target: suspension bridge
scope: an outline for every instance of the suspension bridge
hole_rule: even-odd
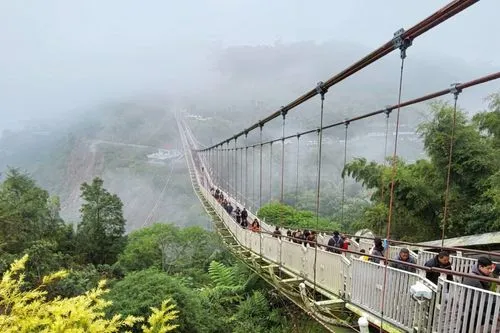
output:
[[[500,253],[444,246],[446,225],[449,212],[449,191],[457,104],[460,94],[465,90],[500,78],[500,72],[492,73],[407,101],[402,101],[402,96],[406,51],[418,37],[479,1],[455,0],[407,30],[399,29],[391,40],[352,65],[261,120],[234,135],[208,147],[200,144],[181,115],[177,115],[177,122],[193,187],[208,214],[212,217],[218,232],[229,249],[259,275],[330,331],[335,332],[365,331],[362,322],[358,325],[354,318],[366,319],[371,326],[386,332],[466,332],[477,333],[500,332],[500,289],[495,292],[462,284],[464,278],[472,278],[481,281],[500,284],[498,279],[473,274],[472,268],[478,260],[464,253],[500,258]],[[372,119],[378,115],[385,115],[386,119],[396,112],[389,209],[385,238],[390,244],[379,264],[360,259],[362,248],[366,251],[370,248],[373,240],[368,237],[358,237],[359,241],[352,239],[350,247],[340,253],[327,251],[329,235],[319,231],[313,245],[294,242],[287,237],[273,235],[274,226],[261,221],[261,232],[254,232],[238,224],[213,196],[210,189],[219,188],[234,206],[251,207],[248,218],[254,220],[257,207],[262,207],[266,184],[263,178],[263,148],[269,147],[272,160],[272,147],[281,145],[280,180],[279,200],[284,203],[285,141],[296,138],[298,147],[301,138],[307,135],[317,135],[316,212],[318,217],[321,193],[323,132],[333,128],[343,129],[343,163],[345,168],[349,138],[348,133],[351,124]],[[441,244],[418,244],[399,242],[391,238],[391,224],[393,219],[395,178],[397,172],[398,140],[402,108],[450,94],[454,101],[453,123],[448,147],[449,159],[446,184],[444,191],[443,230]],[[395,50],[400,52],[400,66],[397,104],[329,124],[323,124],[324,102],[329,89]],[[293,135],[285,135],[287,114],[315,96],[320,98],[319,126]],[[423,265],[437,255],[429,249],[447,250],[451,253],[452,271]],[[411,249],[410,254],[416,264],[407,264],[415,268],[415,272],[397,269],[389,265],[404,246]],[[264,142],[262,133],[264,125],[281,118],[282,136]],[[429,270],[441,274],[436,284],[425,277]],[[342,215],[345,199],[345,177],[342,177]],[[248,142],[249,133],[257,133],[258,142]],[[386,135],[385,156],[388,149]],[[453,275],[453,279],[448,279],[446,275]]]

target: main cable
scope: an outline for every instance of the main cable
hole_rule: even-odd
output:
[[[427,94],[401,103],[386,107],[382,109],[363,114],[347,119],[351,123],[365,119],[376,115],[395,110],[429,100],[449,94],[450,90],[449,88],[446,89]],[[496,80],[500,78],[500,72],[497,72],[457,85],[457,88],[462,90],[488,82]],[[291,138],[295,137],[298,135],[304,135],[313,133],[318,131],[318,128],[311,129],[291,135],[285,137],[285,140]],[[322,127],[323,130],[343,125],[346,120],[342,120]],[[264,142],[262,143],[265,144],[277,142],[282,140],[282,136],[278,138]],[[250,147],[257,146],[258,144],[250,145]]]
[[[480,0],[454,0],[446,6],[442,8],[407,30],[403,32],[400,36],[396,36],[397,32],[392,40],[387,42],[378,48],[339,73],[327,80],[324,84],[324,88],[327,89],[353,75],[362,69],[382,58],[398,48],[394,40],[400,37],[411,42],[416,38],[438,25],[479,1]],[[238,137],[255,129],[279,116],[282,111],[290,111],[318,94],[317,89],[312,89],[264,119],[252,125],[234,136]]]

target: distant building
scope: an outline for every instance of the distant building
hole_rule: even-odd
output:
[[[148,159],[153,162],[164,161],[180,157],[181,155],[180,151],[173,149],[174,150],[159,149],[158,152],[150,154],[147,155]]]
[[[194,115],[190,114],[186,116],[187,118],[196,119],[194,120],[204,121],[211,120],[211,117],[205,117],[207,118],[198,115]]]

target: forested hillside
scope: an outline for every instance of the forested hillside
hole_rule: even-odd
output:
[[[239,263],[226,251],[217,235],[197,227],[180,228],[172,224],[154,224],[125,235],[124,204],[118,196],[108,191],[100,177],[81,185],[79,194],[82,200],[81,217],[75,229],[60,217],[58,199],[36,184],[29,176],[12,169],[7,172],[0,188],[0,273],[4,275],[0,285],[2,312],[0,316],[0,331],[5,332],[82,329],[87,332],[122,331],[131,326],[134,332],[167,332],[159,329],[175,328],[176,332],[301,332],[323,332],[322,328],[269,287],[253,273]],[[139,321],[137,317],[148,318],[147,322]]]
[[[111,190],[119,194],[124,203],[124,213],[127,219],[127,230],[133,230],[160,220],[174,221],[179,225],[206,225],[207,221],[193,193],[187,176],[185,162],[182,156],[166,160],[162,163],[151,163],[147,156],[161,149],[178,150],[178,135],[174,119],[173,111],[168,104],[159,106],[151,103],[123,103],[125,104],[102,106],[103,113],[94,111],[68,124],[64,122],[58,127],[54,124],[42,125],[17,132],[5,132],[0,142],[0,159],[2,171],[9,165],[28,172],[42,185],[60,197],[62,216],[70,222],[78,222],[81,202],[79,195],[79,185],[97,176],[105,180]]]

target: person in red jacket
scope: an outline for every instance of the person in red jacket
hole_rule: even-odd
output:
[[[341,236],[343,241],[342,248],[344,250],[348,250],[349,244],[350,246],[350,241],[348,237],[346,237],[343,233]],[[347,252],[343,252],[344,256],[346,253]]]

